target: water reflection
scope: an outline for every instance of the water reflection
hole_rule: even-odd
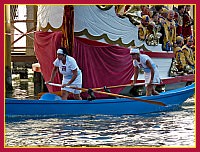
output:
[[[33,71],[32,73],[30,69],[29,68],[28,79],[20,79],[20,75],[18,74],[12,74],[12,83],[13,89],[12,91],[6,90],[6,98],[19,98],[17,99],[32,98],[30,99],[36,98],[37,95],[34,95],[34,88],[33,75]]]
[[[159,146],[195,146],[194,117],[194,99],[192,98],[186,102],[186,104],[176,111],[158,113],[139,116],[133,115],[114,116],[104,115],[96,115],[70,116],[64,115],[48,117],[50,116],[42,117],[24,116],[6,117],[6,146],[40,146],[44,147],[53,146],[64,147],[62,146],[77,147],[84,146],[91,147],[124,146],[128,147],[137,146]]]

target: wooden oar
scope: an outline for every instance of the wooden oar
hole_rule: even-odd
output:
[[[123,85],[109,86],[105,88],[110,89],[122,87],[133,86],[130,84],[125,84]],[[61,87],[62,85],[61,84],[51,83],[46,83],[45,81],[45,84],[48,84],[54,86]],[[93,91],[96,91],[104,89],[104,87],[99,87],[101,88],[92,88]],[[146,83],[136,83],[138,84],[134,84],[134,86],[143,85]],[[82,88],[82,92],[83,90],[84,92],[88,90],[86,89],[85,91],[84,88]],[[65,86],[70,88],[73,86]]]
[[[109,89],[118,88],[123,87],[132,86],[130,83],[129,84],[119,85],[113,86],[109,86],[105,88]],[[101,88],[93,88],[91,89],[96,91],[97,89],[97,91],[102,90],[104,90],[104,87],[99,87]],[[61,96],[61,91],[55,91],[57,92],[53,92],[51,93],[55,94],[59,96]],[[38,94],[38,98],[39,98],[44,94],[47,92],[41,92],[39,93]],[[143,85],[146,83],[136,83],[138,84],[134,84],[134,86]],[[61,86],[60,84],[54,84],[54,86],[62,87]],[[82,90],[82,92],[86,92],[84,91]],[[45,84],[47,84],[46,82]]]
[[[126,98],[139,101],[144,102],[146,102],[152,104],[156,104],[161,106],[165,106],[167,105],[163,103],[158,101],[149,100],[138,98],[127,96],[116,94],[106,92],[100,91],[93,91],[93,92],[101,94],[103,94],[116,97],[125,98]]]
[[[110,89],[122,87],[132,86],[131,84],[130,83],[128,84],[119,85],[113,86],[109,86],[105,88],[109,89]],[[61,84],[51,83],[46,83],[45,81],[45,84],[48,84],[54,86],[61,87],[62,85]],[[93,92],[94,90],[97,91],[95,90],[100,90],[104,89],[104,87],[99,87],[101,88],[92,88]],[[137,83],[133,85],[134,86],[145,85],[145,83]],[[82,91],[84,91],[83,89]],[[67,87],[68,87],[68,86],[67,85]]]
[[[134,100],[148,103],[153,104],[159,105],[161,106],[165,106],[167,105],[163,103],[158,101],[149,100],[138,98],[127,96],[116,94],[105,92],[101,91],[93,90],[93,92],[106,95],[117,97],[124,98],[126,98]],[[89,90],[85,88],[79,88],[71,86],[66,86],[66,87],[79,90],[85,91],[85,92]],[[57,86],[60,87],[63,85],[59,84],[51,83],[46,83],[53,86]]]
[[[145,83],[137,83],[133,85],[132,86],[129,82],[129,84],[118,85],[114,86],[109,86],[105,88],[109,89],[118,88],[122,87],[133,86],[145,85]],[[98,88],[94,88],[92,89],[93,91],[96,90],[94,91],[99,90],[103,90],[104,88],[105,87],[102,87]]]

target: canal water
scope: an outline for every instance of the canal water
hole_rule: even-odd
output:
[[[119,116],[105,115],[89,115],[71,116],[67,115],[47,116],[6,116],[5,127],[5,146],[8,147],[137,147],[195,147],[196,131],[195,126],[195,101],[193,97],[189,98],[180,108],[173,111],[148,114],[144,115],[123,115]],[[17,98],[35,98],[32,77],[28,77],[30,78],[25,80],[16,79],[12,82],[15,89],[12,93],[7,93],[7,97],[9,96]]]

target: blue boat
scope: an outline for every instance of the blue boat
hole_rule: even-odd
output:
[[[91,115],[98,114],[113,115],[136,114],[141,114],[157,112],[172,110],[180,106],[185,101],[194,94],[195,90],[195,83],[191,84],[191,85],[181,88],[160,93],[160,95],[152,96],[144,96],[138,97],[141,101],[124,98],[108,99],[98,99],[90,101],[88,100],[63,100],[58,96],[54,94],[48,93],[43,95],[39,100],[29,99],[19,100],[21,99],[5,98],[5,114],[8,115],[66,115]],[[152,101],[160,103],[164,103],[165,107],[155,103],[151,104],[151,100]],[[146,102],[142,102],[143,99],[145,101],[150,101],[150,103]]]

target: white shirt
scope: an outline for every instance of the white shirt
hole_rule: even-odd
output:
[[[138,67],[139,68],[144,68],[145,73],[146,72],[150,72],[150,69],[147,67],[146,62],[148,60],[149,60],[154,70],[156,67],[156,66],[150,57],[144,54],[140,54],[140,62],[136,61],[138,60],[133,60],[133,65]]]
[[[65,83],[71,80],[71,79],[73,75],[72,71],[76,69],[77,69],[78,75],[76,79],[74,80],[73,84],[78,84],[82,83],[82,80],[80,75],[82,75],[81,72],[81,71],[78,66],[74,58],[70,56],[66,55],[66,62],[67,63],[63,64],[61,59],[60,61],[58,58],[53,62],[54,66],[59,68],[59,71],[62,75],[63,73],[63,82],[65,82]]]
[[[136,68],[136,66],[139,68],[143,68],[145,73],[144,72],[145,78],[145,82],[146,84],[150,82],[151,78],[151,73],[150,68],[147,67],[146,62],[148,59],[151,64],[154,70],[154,73],[153,84],[159,84],[160,82],[160,78],[157,66],[154,63],[150,57],[144,54],[140,54],[140,62],[136,61],[138,60],[133,60],[133,64]],[[134,77],[133,75],[132,79],[133,81]]]

